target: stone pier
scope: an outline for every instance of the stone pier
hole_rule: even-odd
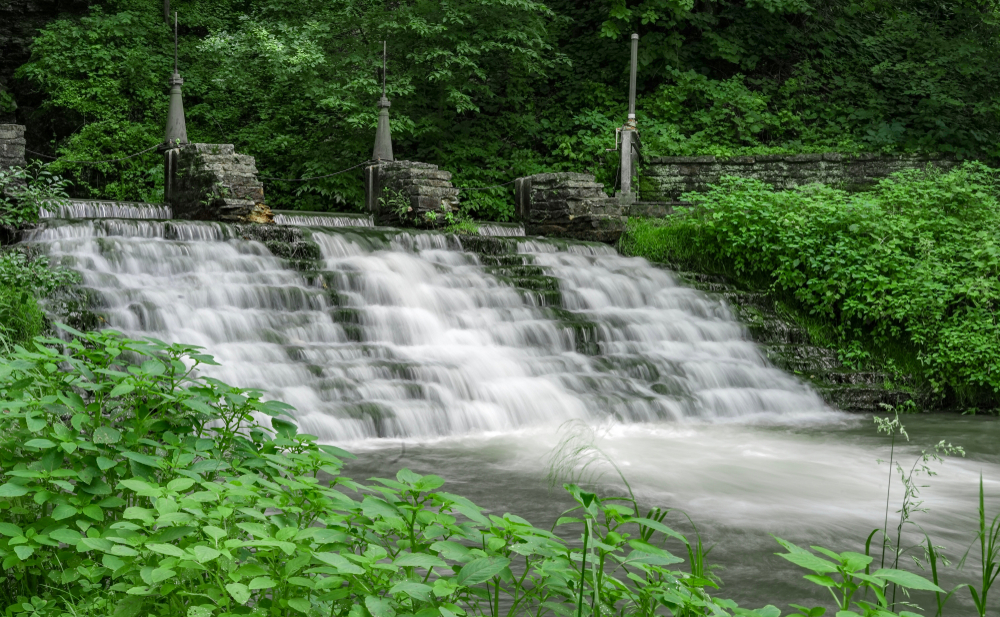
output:
[[[25,128],[23,125],[11,124],[0,124],[0,169],[4,169],[16,166],[21,167],[25,166],[25,137],[24,139]]]
[[[232,144],[197,144],[191,143],[167,152],[167,202],[172,208],[175,218],[194,220],[212,220],[228,222],[274,223],[269,206],[265,206],[263,185],[258,179],[254,156],[236,154]]]
[[[515,200],[517,215],[524,224],[526,235],[541,235],[611,243],[616,242],[625,229],[626,219],[624,212],[627,206],[620,199],[606,195],[603,184],[597,183],[593,175],[580,173],[545,173],[517,179],[515,183]]]
[[[390,225],[424,227],[435,227],[446,214],[457,212],[459,200],[459,190],[452,185],[450,172],[440,170],[436,165],[410,161],[390,161],[367,167],[365,173],[366,206],[377,225]]]

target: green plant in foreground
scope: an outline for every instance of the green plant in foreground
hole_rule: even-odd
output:
[[[853,552],[838,553],[816,546],[810,547],[824,557],[819,556],[782,539],[775,538],[789,552],[778,555],[785,559],[812,572],[806,579],[829,590],[838,608],[837,617],[881,617],[896,614],[892,612],[890,600],[886,597],[886,589],[890,583],[907,589],[943,592],[938,586],[918,575],[902,570],[881,568],[870,574],[871,556]],[[807,607],[792,605],[805,617],[819,617],[825,613],[824,607]],[[872,591],[876,600],[872,602],[857,598],[860,591]],[[920,617],[916,612],[902,611],[897,614],[902,617]]]
[[[664,525],[658,512],[640,517],[632,500],[600,499],[569,485],[581,516],[562,518],[556,526],[583,526],[589,541],[585,552],[514,515],[487,515],[465,498],[442,491],[443,479],[400,470],[395,479],[376,478],[365,486],[340,474],[345,452],[297,432],[284,403],[264,400],[258,390],[236,388],[197,373],[214,360],[193,346],[128,339],[110,330],[85,334],[62,326],[71,339],[36,338],[30,349],[21,347],[0,363],[0,549],[0,601],[9,614],[24,613],[39,617],[117,616],[341,615],[355,617],[570,614],[587,608],[587,614],[648,615],[665,608],[675,615],[778,617],[774,607],[751,611],[710,595],[715,582],[671,567],[683,561],[664,548],[666,540],[687,544],[686,538]]]
[[[969,590],[980,617],[986,616],[988,594],[1000,573],[1000,514],[996,515],[990,523],[986,513],[982,476],[980,477],[978,513],[978,527],[975,541],[979,542],[981,562],[981,585],[977,591],[975,585],[969,585]],[[972,547],[970,547],[960,562],[959,567],[964,566]]]
[[[37,161],[25,167],[0,168],[0,225],[18,229],[37,223],[42,209],[55,207],[68,198],[66,190],[70,182],[50,172],[45,165]]]

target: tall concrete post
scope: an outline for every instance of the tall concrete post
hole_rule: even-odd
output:
[[[638,146],[636,136],[637,129],[635,111],[637,60],[637,54],[639,35],[634,33],[631,37],[631,57],[629,91],[629,103],[628,118],[621,135],[621,193],[628,195],[632,194],[632,181],[635,170],[636,157],[635,152]]]
[[[383,89],[382,96],[377,105],[379,109],[379,114],[375,142],[372,159],[375,161],[394,161],[393,156],[391,138],[389,115],[388,110],[391,105],[386,96],[386,44],[384,41],[383,60]]]
[[[168,114],[165,131],[165,140],[160,149],[164,154],[164,193],[165,202],[170,203],[174,191],[176,180],[177,159],[179,155],[179,147],[189,143],[187,134],[181,87],[184,82],[178,71],[177,46],[177,15],[175,12],[175,62],[174,73],[168,82],[171,87]]]

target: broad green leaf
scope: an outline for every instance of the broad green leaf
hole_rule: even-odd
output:
[[[98,428],[94,431],[93,438],[94,443],[101,444],[111,444],[118,443],[121,438],[121,432],[116,429],[107,426],[103,426]]]
[[[456,580],[460,585],[469,586],[473,586],[491,579],[509,566],[510,560],[506,558],[493,556],[494,557],[485,557],[477,559],[463,566],[457,576]]]
[[[50,537],[58,541],[68,545],[76,545],[83,536],[78,531],[71,529],[59,529],[48,533]]]
[[[34,552],[34,548],[24,545],[19,545],[14,547],[14,551],[21,560],[25,560],[29,558]]]
[[[389,599],[375,596],[367,596],[365,599],[365,605],[373,617],[395,617],[395,611],[391,606]]]
[[[22,531],[20,527],[14,524],[10,523],[0,523],[0,534],[10,537],[16,537],[22,535]]]
[[[364,569],[352,563],[339,554],[327,552],[315,553],[314,557],[322,562],[334,567],[342,574],[364,574]]]
[[[173,570],[161,567],[153,570],[150,575],[151,584],[155,584],[171,578],[175,576],[176,572]]]
[[[394,565],[401,567],[419,567],[427,569],[435,567],[447,567],[447,563],[439,557],[424,553],[403,553],[394,560]]]
[[[146,548],[158,553],[170,556],[181,558],[187,557],[185,551],[174,545],[155,543],[153,544],[147,544]]]
[[[251,598],[251,591],[246,585],[238,583],[230,583],[225,586],[229,593],[238,604],[244,604]]]
[[[259,576],[251,580],[248,586],[250,590],[268,589],[277,586],[274,580],[267,576]]]
[[[793,552],[785,554],[779,554],[777,555],[799,566],[812,571],[818,574],[824,574],[837,571],[837,565],[831,562],[816,556],[808,552]]]
[[[135,390],[135,386],[130,383],[120,383],[112,389],[109,395],[112,398],[125,395],[130,393]]]
[[[9,483],[0,486],[0,497],[6,497],[10,498],[23,496],[28,493],[28,489],[21,485]]]
[[[302,598],[294,598],[289,600],[288,601],[288,606],[293,609],[299,612],[304,614],[308,614],[311,608],[311,604],[308,599]]]
[[[424,584],[412,581],[402,581],[390,588],[389,594],[403,593],[421,602],[427,602],[431,601],[431,596],[432,588]]]
[[[193,553],[197,562],[203,564],[213,560],[222,554],[221,552],[213,548],[202,545],[198,545],[193,548]]]
[[[47,449],[55,447],[57,444],[47,439],[33,439],[25,442],[24,446],[42,449]]]
[[[881,569],[871,574],[875,577],[883,579],[896,584],[910,589],[932,591],[942,593],[945,591],[930,581],[916,574],[902,570],[892,569]]]

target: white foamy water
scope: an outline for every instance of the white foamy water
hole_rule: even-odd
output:
[[[57,205],[50,205],[40,210],[40,217],[45,219],[58,218],[70,219],[93,218],[149,219],[169,219],[173,216],[171,206],[164,204],[152,204],[136,202],[120,202],[100,200],[71,200]]]
[[[311,227],[329,227],[333,228],[346,227],[372,227],[374,224],[371,216],[365,215],[326,213],[316,213],[289,211],[274,211],[274,220],[275,224]]]
[[[302,429],[326,441],[347,442],[384,437],[429,438],[462,434],[505,432],[527,426],[556,425],[567,420],[638,422],[677,421],[694,418],[716,420],[826,411],[819,397],[791,376],[769,365],[722,304],[677,283],[671,274],[640,259],[624,258],[607,246],[522,240],[513,254],[491,258],[464,251],[454,235],[353,230],[314,232],[312,237],[322,253],[318,274],[305,276],[271,254],[262,243],[235,237],[228,226],[216,223],[106,219],[62,222],[34,232],[30,240],[44,246],[55,259],[78,270],[108,325],[129,334],[202,345],[222,363],[210,374],[234,385],[261,388],[296,407]]]

